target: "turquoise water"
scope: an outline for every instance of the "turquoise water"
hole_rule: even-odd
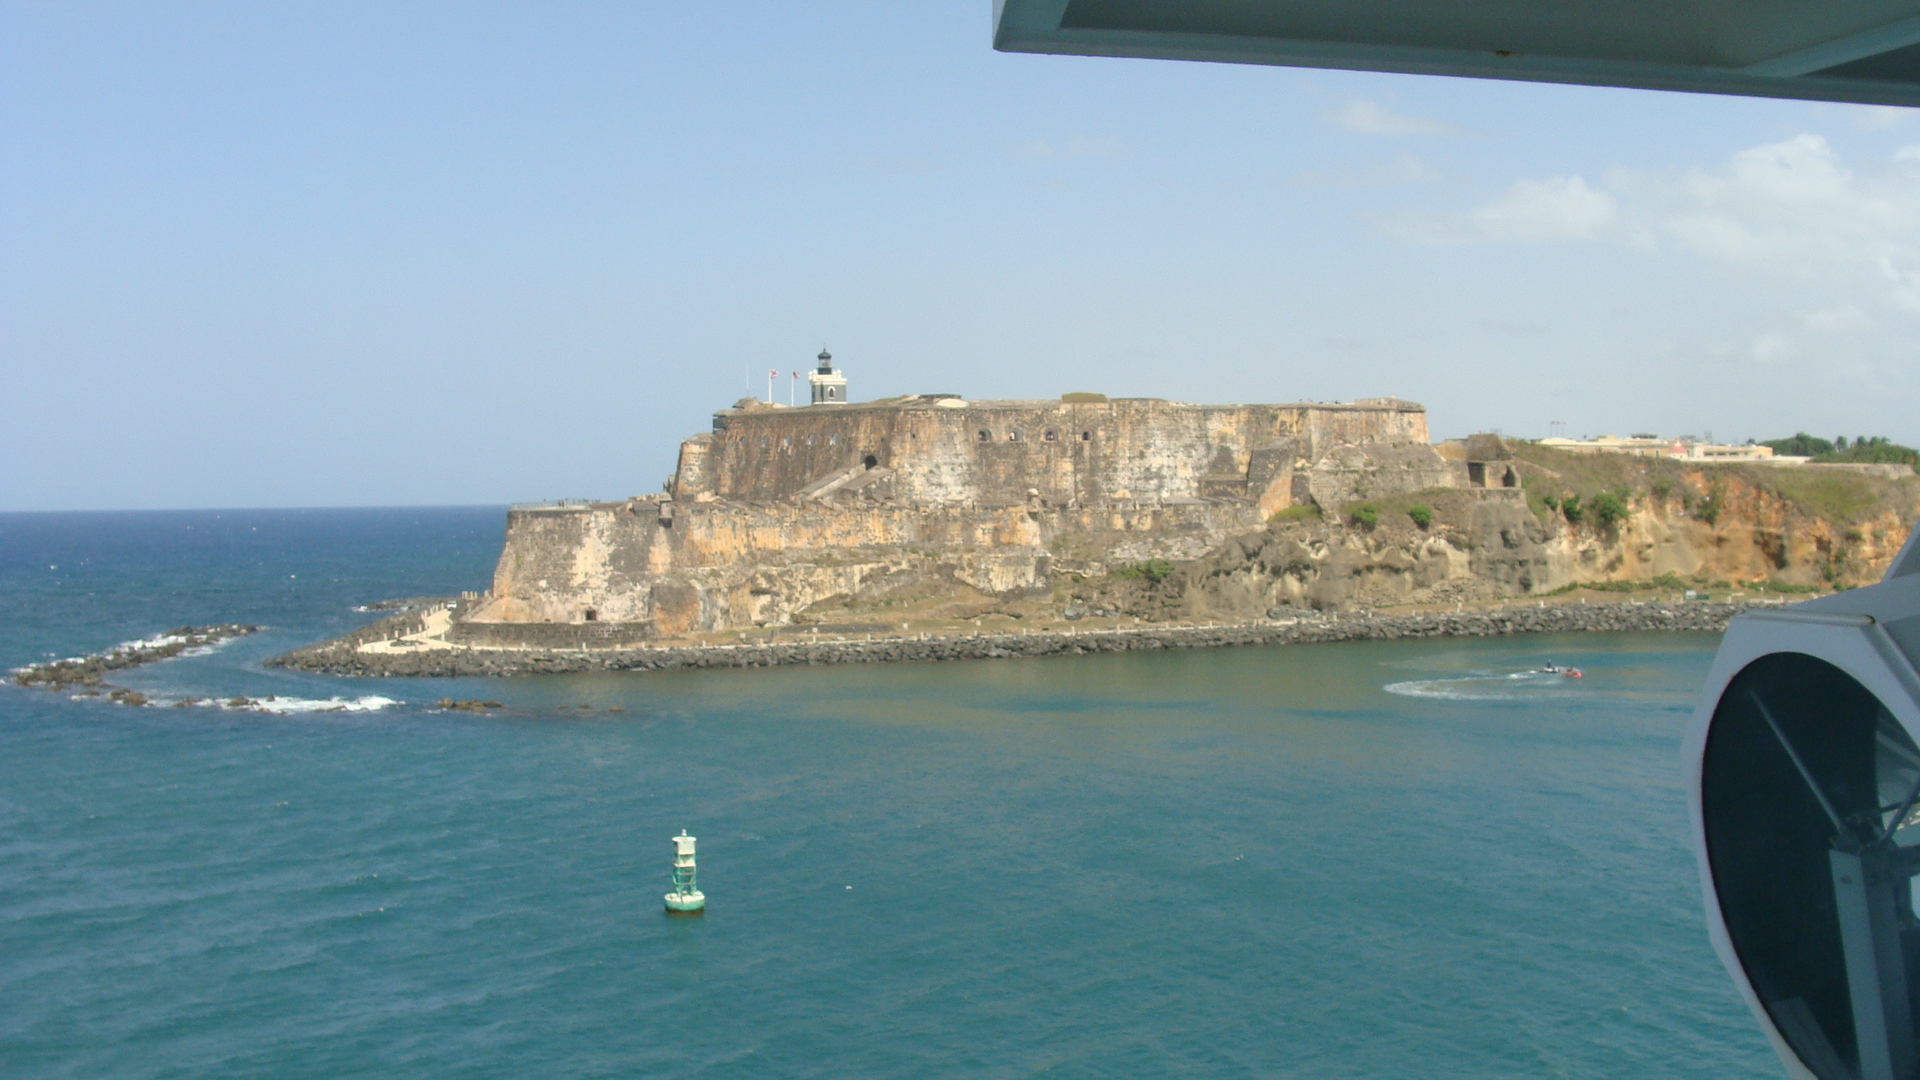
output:
[[[341,680],[260,669],[257,659],[356,624],[356,603],[485,586],[503,523],[499,510],[0,516],[0,664],[85,652],[188,622],[261,621],[270,633],[126,674],[119,682],[161,697],[277,694],[286,705],[384,697],[395,704],[354,712],[139,709],[0,688],[0,1073],[10,1077],[896,1077],[900,1076],[1775,1077],[1779,1070],[1707,946],[1686,834],[1678,742],[1714,644],[1710,637],[1639,635],[1334,645],[900,666],[453,681]],[[699,835],[704,919],[662,917],[673,832]],[[483,716],[432,711],[442,696],[500,698],[508,708]],[[1580,681],[1507,676],[1550,659],[1586,669]]]

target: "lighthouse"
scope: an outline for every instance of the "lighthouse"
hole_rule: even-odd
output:
[[[843,404],[847,401],[847,381],[841,371],[832,367],[832,356],[824,347],[817,358],[818,366],[809,376],[812,405]]]
[[[665,910],[670,915],[700,915],[704,909],[704,895],[697,889],[695,851],[696,838],[691,836],[683,829],[679,836],[672,838],[675,849],[672,877],[673,890],[665,895]]]

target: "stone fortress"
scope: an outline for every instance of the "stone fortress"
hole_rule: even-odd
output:
[[[810,379],[811,403],[798,409],[746,398],[714,416],[711,432],[685,439],[665,492],[617,502],[519,506],[509,512],[506,542],[490,592],[466,604],[446,637],[450,643],[541,646],[610,645],[791,624],[822,601],[947,593],[996,597],[1045,594],[1062,575],[1100,576],[1150,559],[1198,559],[1234,536],[1260,529],[1275,513],[1306,502],[1332,509],[1357,499],[1442,487],[1513,485],[1512,472],[1431,446],[1423,406],[1387,397],[1341,404],[1203,405],[1071,393],[1056,401],[970,401],[951,394],[911,395],[856,404],[847,401],[847,380],[824,350]]]

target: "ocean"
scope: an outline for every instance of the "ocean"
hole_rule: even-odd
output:
[[[1716,643],[1712,635],[1595,635],[1130,653],[1055,659],[460,680],[352,680],[265,669],[260,660],[375,618],[354,608],[382,599],[486,588],[505,522],[501,508],[0,515],[0,666],[88,653],[187,623],[256,622],[267,631],[114,678],[154,699],[269,697],[272,711],[132,706],[0,686],[0,1076],[15,1077],[1458,1077],[1775,1077],[1781,1071],[1708,946],[1687,832],[1679,742]],[[674,833],[697,835],[705,917],[662,916]],[[485,714],[438,711],[442,697],[499,699]],[[1580,681],[1522,674],[1550,659],[1586,670]]]

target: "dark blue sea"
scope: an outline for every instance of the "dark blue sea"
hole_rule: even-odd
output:
[[[0,515],[0,666],[87,653],[188,623],[256,621],[268,632],[124,674],[116,681],[162,700],[272,696],[275,711],[125,706],[8,685],[0,689],[0,1076],[98,1078],[1050,1077],[1771,1078],[1780,1071],[1708,947],[1687,836],[1679,742],[1716,641],[1710,636],[1635,635],[1326,645],[897,666],[431,681],[338,679],[264,669],[261,659],[362,624],[368,601],[487,587],[505,516],[493,508]],[[704,918],[663,917],[673,833],[698,836]],[[445,696],[502,700],[497,714],[437,712]],[[1585,669],[1583,681],[1513,675],[1550,659]]]

